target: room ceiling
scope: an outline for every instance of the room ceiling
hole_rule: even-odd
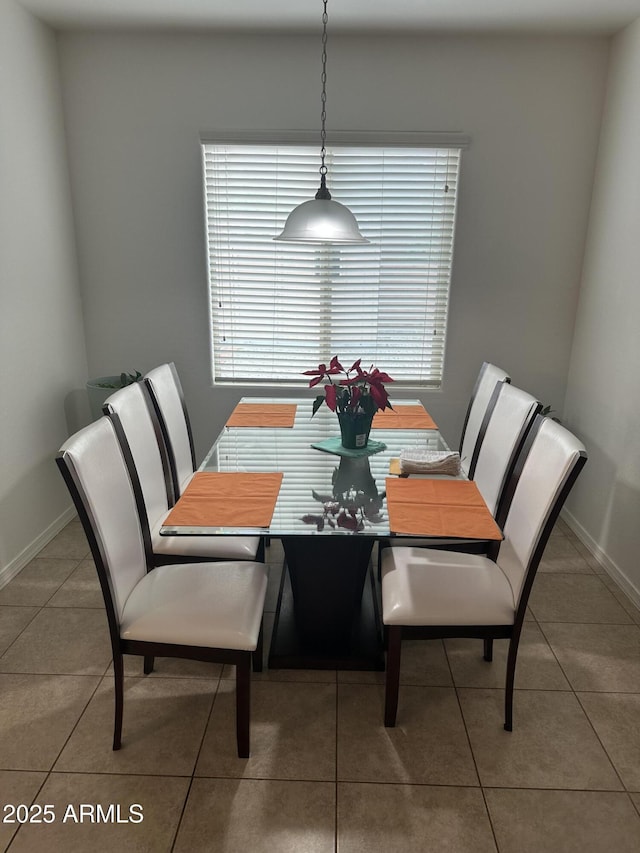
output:
[[[613,33],[640,17],[640,0],[329,0],[330,32],[508,32]],[[18,0],[22,5],[38,17],[57,28],[86,28],[203,29],[293,32],[315,31],[319,28],[322,9],[321,0],[168,0]]]

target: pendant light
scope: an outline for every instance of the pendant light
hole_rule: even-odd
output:
[[[314,199],[302,203],[292,210],[287,219],[282,233],[273,239],[285,242],[350,244],[371,242],[361,235],[355,217],[347,207],[333,200],[326,186],[325,143],[326,98],[327,24],[328,19],[327,8],[327,0],[323,0],[322,70],[321,119],[321,150],[320,185]]]

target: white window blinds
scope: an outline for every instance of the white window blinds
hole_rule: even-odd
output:
[[[273,242],[295,205],[314,197],[319,182],[317,145],[262,145],[204,142],[203,155],[214,383],[305,384],[300,374],[337,354],[344,365],[359,359],[389,373],[397,383],[438,387],[442,376],[459,170],[460,147],[417,148],[343,145],[327,148],[328,186],[333,197],[351,209],[370,244],[346,246],[305,245]]]

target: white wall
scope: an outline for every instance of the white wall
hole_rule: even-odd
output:
[[[444,389],[422,397],[453,444],[457,441],[468,396],[483,359],[495,361],[510,371],[515,381],[558,409],[563,405],[608,58],[608,40],[601,38],[536,37],[342,37],[332,37],[329,50],[328,130],[460,130],[471,135],[472,145],[464,156]],[[183,381],[200,456],[204,452],[241,392],[211,388],[198,133],[220,129],[317,129],[319,121],[319,43],[317,37],[65,33],[61,39],[61,63],[90,371],[94,375],[148,368],[165,360],[175,360]]]
[[[55,38],[52,32],[11,0],[0,0],[0,380],[0,585],[21,568],[70,516],[70,500],[54,461],[56,450],[78,422],[73,391],[86,381],[87,370],[70,201]]]
[[[566,420],[587,443],[590,459],[567,505],[578,531],[603,560],[606,566],[640,605],[640,182],[640,99],[640,19],[614,38],[592,209],[566,400]]]

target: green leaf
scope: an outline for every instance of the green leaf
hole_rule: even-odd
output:
[[[314,416],[320,407],[325,401],[324,395],[318,395],[315,399],[313,405],[312,417]]]

